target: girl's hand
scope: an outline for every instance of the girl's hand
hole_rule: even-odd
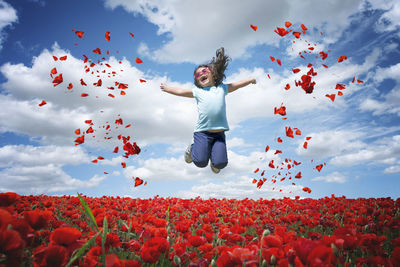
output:
[[[250,83],[252,84],[256,84],[256,79],[252,77],[250,79]]]
[[[168,85],[167,85],[163,83],[161,83],[160,87],[162,91],[167,92],[168,92]]]

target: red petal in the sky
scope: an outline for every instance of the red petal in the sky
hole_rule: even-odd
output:
[[[97,48],[92,51],[92,52],[100,55],[101,54],[101,50],[98,48]]]
[[[84,135],[77,137],[74,142],[75,142],[75,145],[79,145],[83,143],[84,143]]]
[[[136,61],[136,63],[141,64],[139,63],[143,63],[143,61],[139,58],[137,56]]]
[[[338,96],[342,96],[344,94],[340,91],[338,91]]]
[[[47,104],[48,103],[44,100],[41,100],[43,101],[39,104],[37,105],[41,107],[42,106]]]
[[[82,55],[84,56],[84,63],[87,63],[88,61],[88,57],[86,55]]]
[[[273,61],[274,63],[275,59],[275,58],[271,56],[270,57],[271,61]]]
[[[87,85],[83,80],[81,77],[80,82],[82,86],[87,86]]]
[[[306,140],[303,144],[303,148],[306,149],[307,149],[308,145],[308,143]]]
[[[281,116],[285,116],[286,114],[286,107],[281,104],[281,107],[277,108],[275,106],[274,110],[274,114],[280,114]]]
[[[325,96],[329,98],[333,101],[335,100],[335,96],[337,95],[333,94],[326,94]]]
[[[137,177],[134,179],[135,183],[135,187],[139,186],[139,185],[143,184],[144,181],[138,177]]]
[[[278,154],[283,152],[280,150],[276,150],[274,154],[276,154],[274,155]]]
[[[89,95],[87,93],[83,93],[82,92],[81,97],[87,97]]]
[[[286,84],[285,89],[285,90],[289,90],[290,88],[290,84]]]
[[[114,98],[115,96],[114,95],[110,93],[111,94],[108,94],[109,97]]]
[[[253,172],[256,173],[259,171],[259,168],[258,168]]]
[[[269,163],[269,167],[271,168],[275,168],[274,164],[274,160],[271,160]]]
[[[338,58],[338,62],[343,62],[341,61],[347,60],[347,56],[341,56]]]
[[[253,184],[257,183],[257,179],[253,178],[252,182]]]
[[[286,34],[290,32],[288,31],[287,30],[283,28],[277,27],[278,28],[273,31],[275,32],[282,37],[286,35]]]
[[[65,56],[63,56],[58,59],[61,61],[65,61],[67,59],[67,55]]]
[[[134,37],[134,33],[133,35],[130,31],[129,34],[133,37]]]
[[[57,61],[59,59],[55,56],[53,56],[54,61]]]
[[[302,176],[301,172],[298,172],[295,177],[295,178],[299,179],[303,177]]]
[[[292,25],[292,23],[288,21],[285,22],[285,27],[288,28]]]
[[[84,33],[85,32],[79,31],[75,31],[75,34],[80,38],[82,38]]]
[[[265,149],[265,152],[268,152],[269,148],[269,145],[267,145]]]
[[[55,68],[54,67],[51,71],[52,76],[53,75],[57,74],[57,69]]]
[[[301,27],[303,31],[303,33],[308,30],[306,26],[303,24],[301,24]]]
[[[309,140],[313,137],[306,137],[306,140]]]
[[[282,143],[282,139],[279,137],[278,136],[277,141],[278,143]]]
[[[328,68],[328,66],[324,64],[322,64],[323,67]]]
[[[249,26],[255,31],[257,31],[257,28],[259,27],[252,25]]]
[[[277,62],[280,67],[281,65],[281,60],[279,59],[277,59]]]
[[[299,68],[294,68],[296,69],[292,69],[293,73],[297,73],[301,71],[300,70]]]
[[[294,138],[293,131],[291,128],[292,127],[285,127],[286,132],[286,136],[293,138]]]
[[[301,34],[300,32],[293,32],[293,34],[296,38],[300,38]]]
[[[317,165],[316,168],[318,171],[319,172],[320,172],[323,166],[323,164],[319,164],[321,165]]]
[[[118,89],[127,89],[128,88],[128,84],[125,84],[121,83],[118,85]]]
[[[335,89],[339,90],[343,90],[347,87],[346,86],[345,84],[337,84],[335,88]]]
[[[71,90],[73,88],[73,84],[71,83],[70,82],[67,88],[69,90]]]
[[[311,193],[311,189],[307,187],[304,187],[302,190],[308,193]]]
[[[126,163],[125,162],[121,162],[122,168],[126,168]]]
[[[110,41],[110,33],[108,30],[105,34],[105,39],[108,41]]]
[[[297,135],[301,135],[301,131],[299,129],[295,128],[296,129],[295,134]]]
[[[145,83],[146,81],[147,80],[139,79],[140,83]]]
[[[129,124],[124,127],[127,128],[131,127],[131,124]]]
[[[63,79],[62,74],[60,74],[54,78],[52,84],[53,82],[53,85],[54,87],[58,85],[63,82]]]
[[[364,83],[364,81],[360,80],[357,79],[357,83]]]
[[[99,78],[98,82],[92,84],[95,86],[100,87],[102,84],[102,80],[100,79]]]

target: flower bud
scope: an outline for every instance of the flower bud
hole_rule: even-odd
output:
[[[179,266],[181,265],[181,261],[180,257],[179,257],[176,255],[175,254],[173,260],[176,265]]]
[[[265,237],[263,236],[268,236],[270,234],[270,230],[269,229],[265,229],[267,230],[264,230],[262,236]]]

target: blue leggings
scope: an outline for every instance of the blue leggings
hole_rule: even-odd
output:
[[[191,147],[191,151],[193,163],[197,166],[202,168],[207,166],[210,158],[212,163],[216,168],[221,169],[225,167],[228,163],[226,144],[225,135],[224,131],[218,132],[213,133],[213,132],[204,131],[202,132],[194,132],[194,142]]]

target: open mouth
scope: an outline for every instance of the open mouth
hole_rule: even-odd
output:
[[[208,77],[206,76],[202,76],[200,79],[201,82],[203,83],[208,80]]]

